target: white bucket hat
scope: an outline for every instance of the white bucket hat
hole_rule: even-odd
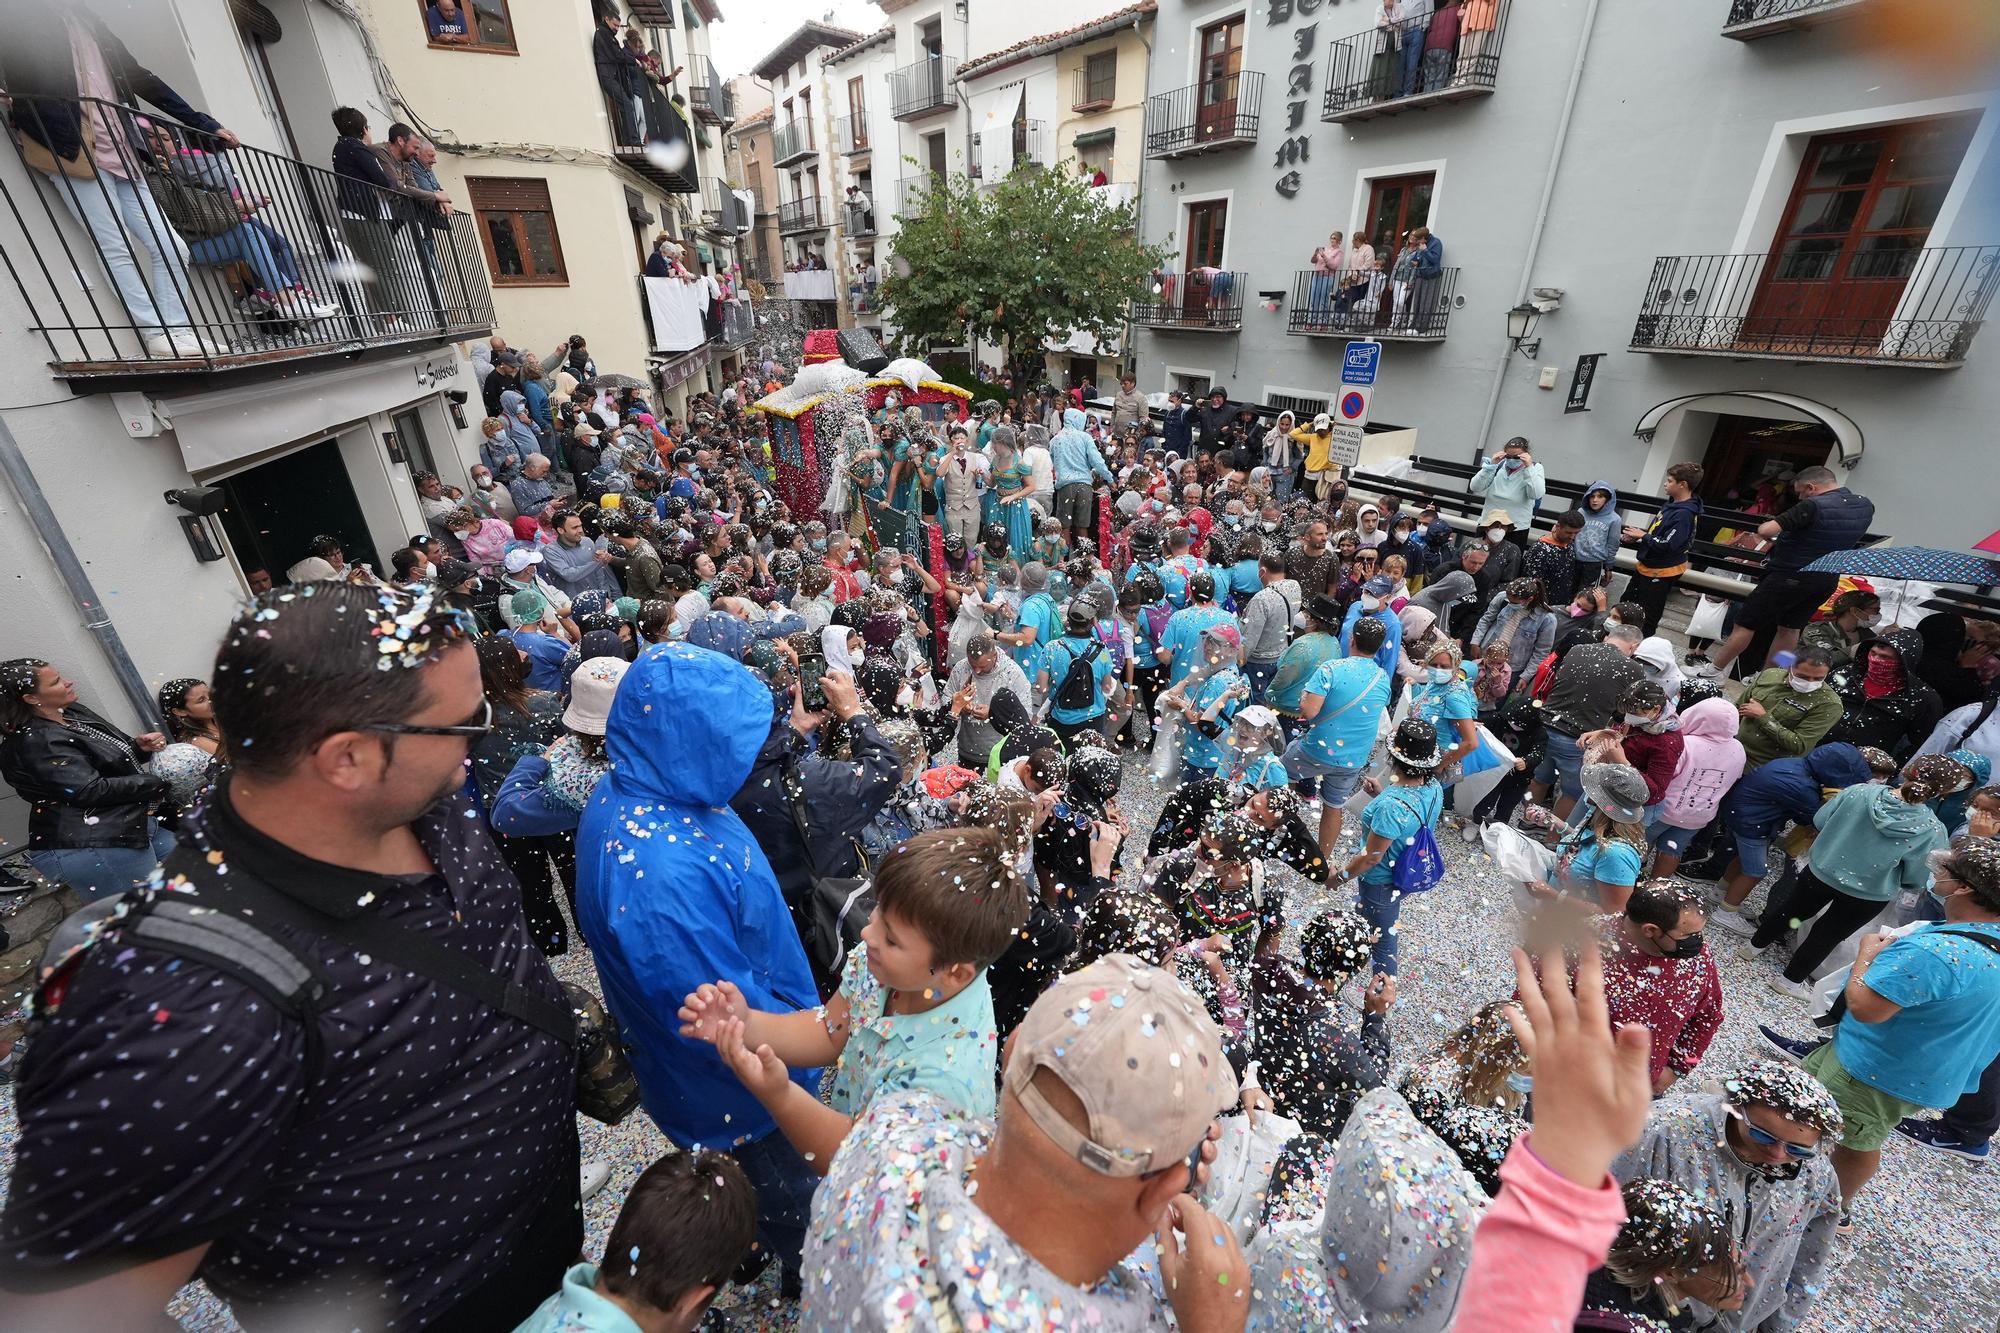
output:
[[[605,734],[609,714],[619,683],[630,664],[618,657],[599,657],[587,660],[577,668],[571,679],[571,701],[561,717],[564,725],[574,732],[600,737]]]

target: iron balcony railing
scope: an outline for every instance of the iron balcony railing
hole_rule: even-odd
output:
[[[922,212],[924,198],[943,183],[936,173],[925,172],[914,176],[902,178],[898,183],[897,192],[898,203],[897,215],[903,217],[915,216]]]
[[[1072,111],[1082,113],[1105,110],[1113,105],[1116,89],[1115,66],[1110,76],[1093,79],[1087,66],[1074,72]]]
[[[1457,268],[1444,268],[1434,276],[1411,275],[1399,280],[1380,270],[1326,274],[1311,270],[1295,273],[1287,308],[1287,332],[1298,335],[1367,338],[1395,341],[1435,342],[1443,340],[1456,296]]]
[[[1722,35],[1740,39],[1751,39],[1782,31],[1808,27],[1847,16],[1871,0],[1732,0]]]
[[[843,155],[856,155],[870,151],[870,145],[866,118],[864,114],[840,117],[836,123],[836,134],[838,149]]]
[[[2000,283],[2000,246],[1923,249],[1859,248],[1831,239],[1795,241],[1778,253],[1665,257],[1657,258],[1630,345],[1638,351],[1863,364],[1943,367],[1961,364]]]
[[[607,93],[604,97],[608,120],[613,130],[614,156],[619,162],[668,193],[696,193],[700,189],[694,161],[692,133],[684,115],[650,78],[643,80],[640,101],[644,116],[643,125],[637,120],[629,103],[616,105]]]
[[[777,128],[773,135],[773,160],[775,165],[781,167],[815,152],[816,148],[811,135],[809,121],[796,120]]]
[[[864,194],[859,197],[862,203],[843,198],[840,205],[842,226],[849,237],[864,238],[875,236],[878,224],[875,205],[872,198]]]
[[[374,346],[465,338],[488,332],[495,321],[480,240],[470,215],[260,149],[227,146],[209,134],[97,99],[45,99],[16,94],[11,101],[12,144],[28,172],[0,171],[0,253],[59,374],[82,381],[253,368]],[[113,168],[157,206],[134,215],[118,207]],[[114,238],[78,225],[77,216],[125,217]],[[49,142],[73,152],[68,171],[44,172]],[[75,138],[79,102],[94,132]]]
[[[755,334],[755,316],[752,304],[748,301],[725,301],[723,305],[723,331],[721,341],[729,347],[740,347],[751,341]]]
[[[1241,70],[1233,74],[1213,76],[1188,87],[1148,97],[1145,124],[1145,154],[1148,158],[1163,159],[1255,143],[1259,132],[1262,73]]]
[[[690,98],[693,114],[699,119],[718,125],[730,124],[734,118],[733,100],[727,83],[720,78],[711,60],[705,56],[694,56],[690,63]]]
[[[747,280],[753,280],[768,285],[772,280],[772,267],[768,258],[762,255],[745,256],[739,261],[743,277]]]
[[[1240,330],[1247,274],[1216,269],[1199,269],[1184,273],[1156,273],[1152,280],[1150,294],[1131,303],[1130,316],[1134,324],[1150,327],[1224,332]]]
[[[781,202],[778,215],[780,233],[788,233],[820,229],[826,225],[822,212],[821,200],[817,196]]]
[[[701,181],[704,212],[711,224],[725,231],[746,231],[752,226],[752,214],[737,197],[735,187],[721,178],[705,177]]]
[[[1354,121],[1490,94],[1496,83],[1510,0],[1453,7],[1404,25],[1374,27],[1331,44],[1322,120],[1336,122]]]
[[[892,114],[898,120],[913,119],[928,115],[955,103],[954,83],[959,62],[953,57],[934,56],[894,71],[890,75]]]

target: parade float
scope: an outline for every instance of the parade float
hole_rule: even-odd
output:
[[[835,330],[815,330],[805,335],[803,363],[792,381],[756,402],[751,410],[767,414],[777,494],[796,516],[814,515],[828,509],[830,495],[837,501],[844,489],[845,467],[843,433],[854,425],[866,425],[887,405],[916,409],[941,433],[949,423],[968,419],[971,393],[941,380],[930,366],[913,358],[887,359],[876,346],[863,350],[853,338],[844,356]]]

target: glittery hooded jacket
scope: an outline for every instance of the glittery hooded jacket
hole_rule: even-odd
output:
[[[1824,1153],[1777,1180],[1745,1167],[1726,1144],[1727,1104],[1723,1092],[1670,1097],[1655,1102],[1640,1141],[1615,1162],[1611,1171],[1621,1182],[1656,1177],[1673,1182],[1731,1212],[1744,1263],[1752,1279],[1740,1311],[1715,1311],[1693,1301],[1698,1323],[1736,1332],[1789,1333],[1805,1319],[1828,1273],[1840,1208],[1839,1183]]]
[[[913,1091],[879,1095],[852,1126],[814,1198],[803,1261],[806,1280],[798,1327],[802,1333],[860,1333],[952,1329],[1005,1333],[1039,1333],[1051,1329],[1087,1329],[1094,1333],[1133,1333],[1172,1327],[1165,1303],[1141,1276],[1121,1265],[1090,1289],[1074,1287],[1052,1273],[981,1212],[965,1180],[967,1169],[993,1137],[987,1122],[960,1116],[933,1094]]]
[[[721,654],[682,644],[650,647],[628,669],[615,696],[605,733],[612,770],[597,784],[577,832],[577,917],[635,1070],[646,1110],[678,1145],[723,1147],[770,1134],[776,1125],[707,1044],[680,1038],[677,1014],[683,998],[702,984],[726,978],[740,987],[750,1008],[785,1013],[818,1004],[813,976],[773,869],[749,829],[728,804],[749,775],[771,727],[771,692],[749,669]],[[817,1087],[819,1070],[795,1070],[792,1077],[809,1090]]]

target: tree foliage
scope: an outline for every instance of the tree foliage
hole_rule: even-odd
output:
[[[1166,260],[1166,248],[1144,246],[1136,235],[1134,206],[1109,207],[1075,173],[1023,164],[989,190],[961,175],[931,178],[931,189],[906,203],[881,297],[897,328],[897,351],[920,356],[932,342],[960,345],[968,333],[1006,346],[1011,362],[1039,361],[1048,340],[1066,341],[1074,331],[1088,331],[1103,345],[1120,337],[1128,302],[1147,291],[1155,268]]]

